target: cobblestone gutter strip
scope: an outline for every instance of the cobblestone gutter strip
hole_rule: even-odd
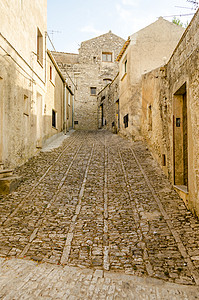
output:
[[[109,249],[108,230],[108,185],[108,150],[106,144],[106,137],[105,139],[105,156],[104,175],[104,239],[103,237],[104,245],[104,260],[103,264],[104,270],[109,270],[110,266],[109,257]]]
[[[59,155],[55,161],[51,164],[42,176],[35,184],[27,194],[22,199],[14,210],[14,211],[11,212],[4,221],[0,223],[0,227],[1,226],[7,223],[18,211],[23,205],[27,198],[31,196],[33,193],[33,192],[43,180],[53,167],[60,159],[62,156],[72,144],[74,144],[77,139],[78,141],[78,135],[76,135],[71,141],[70,139],[70,144],[67,145]]]
[[[139,226],[140,220],[139,216],[138,209],[139,204],[137,200],[132,198],[131,192],[129,186],[130,188],[130,185],[128,181],[128,177],[125,169],[121,153],[118,147],[119,158],[120,156],[121,164],[122,168],[128,193],[131,204],[135,203],[137,205],[133,207],[133,210],[135,223],[137,227],[137,231],[139,235],[140,239],[143,243],[142,245],[144,253],[144,257],[146,266],[146,269],[149,275],[149,276],[153,276],[153,269],[148,256],[147,249],[141,229]]]
[[[69,257],[71,249],[71,246],[73,238],[75,228],[75,224],[79,214],[81,210],[82,198],[84,193],[85,187],[86,182],[90,165],[94,150],[94,148],[95,144],[93,144],[91,152],[87,165],[84,177],[80,191],[78,199],[78,203],[76,206],[75,214],[72,219],[69,231],[68,232],[65,245],[63,251],[62,255],[61,260],[60,259],[61,264],[67,264]]]
[[[74,156],[63,177],[62,178],[55,193],[53,197],[50,201],[47,206],[43,211],[39,217],[39,218],[35,226],[36,227],[31,235],[28,243],[24,248],[20,255],[19,254],[19,258],[23,258],[28,251],[31,245],[32,241],[36,238],[37,234],[38,231],[42,224],[42,223],[47,211],[56,200],[59,193],[62,187],[63,186],[69,172],[80,150],[82,146],[82,142],[76,151]]]
[[[173,227],[172,223],[164,208],[160,200],[150,182],[136,155],[133,149],[131,147],[131,151],[136,162],[140,169],[141,173],[142,173],[147,184],[164,218],[177,244],[179,250],[181,254],[186,262],[189,269],[193,277],[196,284],[199,285],[199,275],[192,262],[181,240],[179,235]]]
[[[40,264],[30,261],[15,259],[8,260],[0,258],[0,300],[27,299],[35,300],[50,299],[72,299],[76,300],[89,299],[115,299],[119,300],[123,299],[136,300],[193,300],[199,299],[199,288],[166,283],[161,280],[146,278],[142,278],[134,276],[104,271],[100,270],[86,269],[65,266],[65,267],[46,264]]]

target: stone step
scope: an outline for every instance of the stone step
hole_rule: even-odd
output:
[[[4,170],[0,170],[0,178],[3,178],[8,177],[13,175],[13,170],[6,169]]]
[[[20,183],[21,179],[21,177],[15,176],[10,176],[8,177],[0,178],[0,194],[6,195],[12,192],[17,188]]]

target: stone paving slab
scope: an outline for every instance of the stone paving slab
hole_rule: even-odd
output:
[[[148,278],[144,278],[118,273],[114,273],[106,271],[83,268],[65,266],[65,267],[43,263],[39,264],[32,261],[16,259],[0,259],[0,299],[5,300],[13,300],[28,299],[32,300],[45,299],[106,299],[111,299],[156,300],[186,300],[199,299],[199,287],[189,287],[175,284],[167,283],[161,280]]]
[[[161,279],[167,282],[190,286],[199,285],[199,221],[186,208],[184,204],[166,178],[143,142],[132,142],[105,131],[88,132],[80,131],[71,133],[69,138],[65,139],[58,148],[53,146],[50,152],[40,152],[21,167],[15,170],[16,174],[23,177],[22,183],[15,192],[7,196],[0,196],[0,256],[4,259],[23,259],[26,264],[28,260],[38,262],[45,267],[48,263],[55,266],[84,268],[109,274],[123,274],[145,278]]]

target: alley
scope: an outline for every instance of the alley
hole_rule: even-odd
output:
[[[17,191],[7,196],[0,196],[0,257],[5,258],[20,258],[27,261],[31,260],[36,262],[106,271],[159,279],[172,283],[191,285],[199,285],[199,221],[186,208],[150,154],[144,143],[140,142],[131,142],[118,136],[105,131],[88,132],[74,132],[60,147],[49,152],[41,152],[15,171],[22,177],[22,182]]]

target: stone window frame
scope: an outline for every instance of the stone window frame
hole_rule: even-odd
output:
[[[111,63],[113,62],[113,52],[109,51],[103,51],[102,54],[102,62]],[[110,57],[111,55],[111,60],[108,59],[108,57]]]
[[[90,87],[90,95],[92,96],[96,96],[97,94],[97,88],[95,87]]]
[[[50,65],[49,71],[49,75],[50,81],[55,87],[55,78],[54,69],[52,65]]]
[[[39,28],[37,26],[37,61],[43,68],[43,36]]]
[[[126,77],[127,73],[127,66],[128,62],[127,55],[126,55],[123,60],[122,63],[122,76],[121,80],[122,80]]]

